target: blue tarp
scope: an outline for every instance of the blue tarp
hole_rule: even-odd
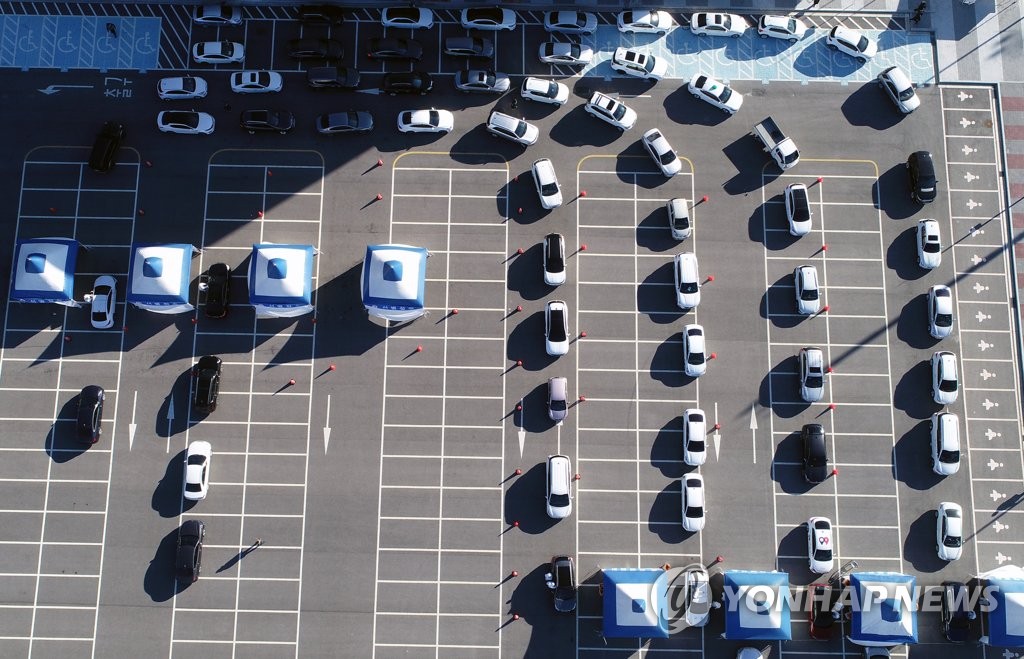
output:
[[[726,621],[724,638],[739,640],[791,640],[791,623],[789,578],[787,572],[725,571],[724,578],[724,602]]]
[[[397,322],[414,320],[425,313],[424,300],[426,266],[428,251],[424,248],[398,244],[367,246],[362,275],[362,302],[370,315]]]
[[[10,300],[27,303],[54,303],[75,307],[80,306],[73,298],[73,282],[78,252],[80,245],[76,240],[64,238],[37,238],[18,241],[15,253]]]
[[[312,245],[262,243],[253,245],[248,280],[250,304],[255,308],[258,317],[293,317],[312,312],[312,284],[313,262],[316,251]]]
[[[888,646],[911,643],[917,643],[917,616],[915,592],[916,579],[912,576],[887,572],[867,572],[850,574],[851,603],[852,611],[849,640],[854,643],[866,646]]]
[[[665,638],[669,636],[668,623],[664,614],[666,606],[665,597],[666,582],[664,578],[665,571],[661,569],[642,569],[621,568],[603,570],[603,636],[612,638]]]
[[[190,244],[133,244],[129,272],[129,281],[127,301],[137,307],[159,313],[172,314],[190,311],[194,308],[188,301],[191,276],[191,258],[198,250]]]
[[[1017,566],[1007,565],[980,575],[987,582],[990,604],[987,616],[987,638],[981,639],[988,645],[1005,648],[1024,648],[1024,569]]]

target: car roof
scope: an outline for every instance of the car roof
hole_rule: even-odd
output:
[[[555,174],[553,165],[550,159],[542,158],[535,161],[532,166],[540,178],[544,179],[546,177],[552,180],[555,178]]]
[[[821,367],[823,363],[823,351],[819,348],[809,347],[803,349],[806,355],[807,362],[811,366]]]

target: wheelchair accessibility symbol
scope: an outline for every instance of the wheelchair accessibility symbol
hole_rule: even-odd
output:
[[[19,38],[18,41],[18,46],[21,51],[26,52],[32,52],[39,49],[39,45],[34,41],[33,37],[34,31],[29,29],[26,35]]]
[[[151,34],[147,33],[144,36],[136,40],[135,45],[136,52],[147,55],[154,53],[156,49],[151,42]]]
[[[57,49],[63,53],[70,53],[75,51],[77,47],[72,37],[72,31],[67,29],[66,35],[57,41]]]

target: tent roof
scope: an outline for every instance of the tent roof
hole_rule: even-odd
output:
[[[729,639],[748,640],[789,640],[792,634],[791,625],[789,578],[785,572],[768,572],[732,570],[724,573],[725,612],[726,620],[725,637]]]
[[[1010,564],[980,575],[990,588],[992,607],[988,614],[988,644],[996,647],[1015,648],[1024,647],[1024,569]]]
[[[603,633],[605,637],[650,638],[667,638],[669,634],[665,616],[664,569],[603,569]]]
[[[915,577],[898,573],[878,572],[865,572],[850,574],[850,586],[853,598],[853,608],[849,638],[851,642],[868,646],[887,646],[917,642],[917,609],[914,589],[916,582]]]
[[[14,269],[11,286],[10,299],[22,302],[49,302],[77,306],[73,299],[73,283],[79,246],[76,240],[64,238],[36,238],[18,241],[14,261]]]
[[[260,316],[295,316],[311,312],[313,259],[316,250],[310,245],[261,243],[254,244],[249,271],[249,300]]]
[[[188,302],[192,255],[199,251],[190,244],[153,244],[137,243],[132,246],[127,301],[140,308],[162,313],[179,313],[192,310],[193,306]]]
[[[423,314],[427,252],[426,248],[397,244],[368,246],[364,260],[362,278],[362,300],[369,314],[390,320],[411,320]]]

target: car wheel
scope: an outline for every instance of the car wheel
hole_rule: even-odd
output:
[[[732,38],[738,39],[740,36],[739,34],[730,35],[732,36]]]
[[[388,95],[392,96],[396,96],[396,92],[388,92]]]
[[[283,134],[281,135],[287,134],[287,131],[282,130],[278,132],[280,133],[278,134]]]

